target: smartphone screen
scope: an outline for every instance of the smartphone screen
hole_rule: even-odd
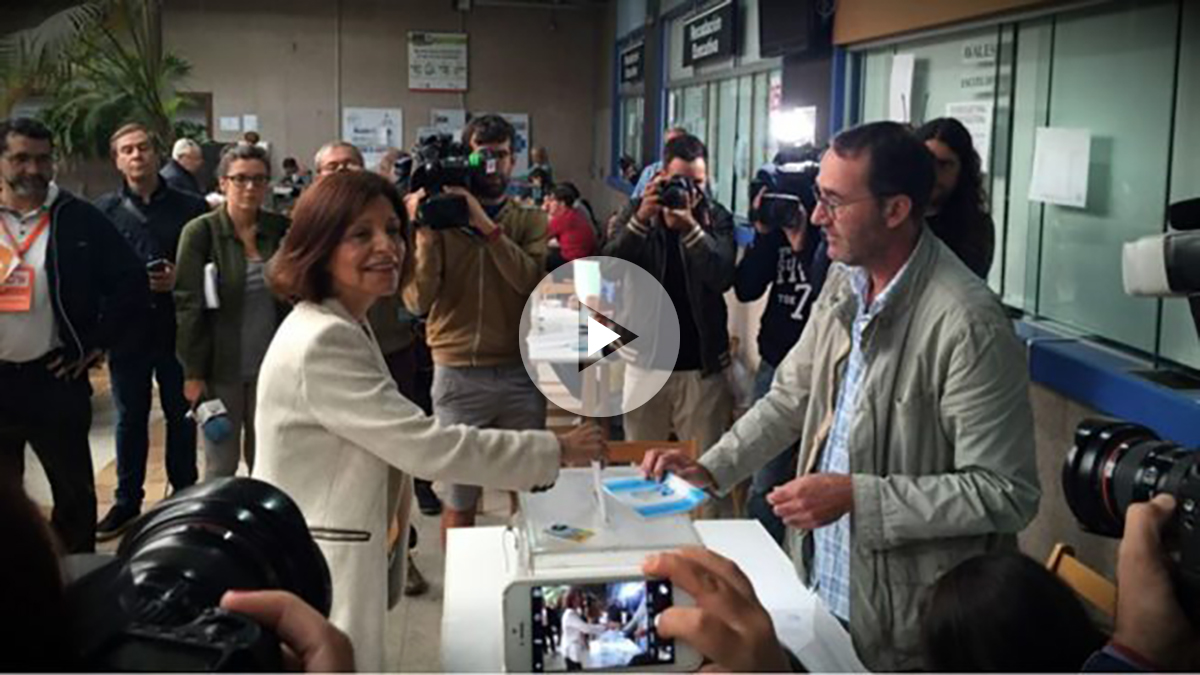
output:
[[[674,640],[658,638],[655,629],[655,617],[674,603],[670,581],[637,578],[590,584],[531,586],[532,672],[558,672],[674,664],[676,658]]]

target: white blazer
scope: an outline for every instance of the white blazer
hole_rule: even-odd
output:
[[[262,364],[258,382],[256,426],[258,449],[253,476],[280,487],[297,502],[329,564],[333,585],[332,622],[351,636],[359,672],[383,671],[387,590],[386,545],[389,511],[389,467],[403,471],[405,485],[413,474],[421,478],[518,490],[552,484],[557,477],[561,454],[557,440],[551,432],[482,430],[462,425],[442,426],[399,393],[369,327],[355,320],[335,299],[319,304],[301,302],[279,327]],[[408,499],[399,507],[404,550],[407,548]]]

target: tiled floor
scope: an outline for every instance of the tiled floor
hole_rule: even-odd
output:
[[[388,617],[386,664],[389,670],[408,672],[436,672],[441,670],[440,643],[444,556],[440,546],[439,518],[420,515],[414,506],[414,522],[418,530],[419,547],[415,554],[415,563],[429,581],[430,589],[422,596],[403,599]],[[101,518],[111,505],[116,482],[114,429],[115,415],[105,373],[100,372],[92,377],[96,393],[93,398],[94,418],[91,435],[92,452],[97,484],[98,513]],[[164,496],[167,485],[163,460],[163,440],[164,428],[161,413],[156,404],[151,421],[151,450],[147,473],[145,511]],[[31,451],[27,450],[25,485],[29,495],[47,511],[52,503],[51,494],[40,465]],[[483,525],[501,524],[507,521],[508,499],[505,493],[488,492],[485,496],[484,512],[478,521]],[[117,544],[114,540],[98,547],[104,551],[115,550]]]

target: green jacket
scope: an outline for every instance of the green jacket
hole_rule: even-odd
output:
[[[951,568],[969,557],[1000,548],[1016,548],[1015,536],[1035,517],[1040,497],[1025,353],[997,297],[935,236],[925,230],[886,307],[869,324],[862,338],[867,368],[860,392],[859,407],[849,430],[849,463],[853,489],[850,544],[850,632],[859,655],[869,669],[891,671],[922,668],[918,646],[920,606],[926,588]],[[771,388],[700,460],[725,492],[799,438],[798,474],[814,473],[832,426],[834,409],[851,346],[851,328],[857,308],[848,267],[834,265],[802,336],[780,365]],[[810,531],[789,530],[789,547],[802,580],[809,584],[814,541]]]
[[[224,206],[189,222],[182,231],[177,258],[177,279],[174,293],[177,322],[176,349],[187,379],[199,379],[208,382],[235,383],[240,382],[242,314],[246,269],[245,251]],[[257,246],[264,260],[271,260],[291,222],[284,216],[262,210],[258,219]],[[219,309],[207,309],[205,305],[205,266],[214,261],[218,271]],[[277,302],[277,326],[290,309],[285,303]]]

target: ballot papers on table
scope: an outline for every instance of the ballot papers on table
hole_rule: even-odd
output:
[[[603,490],[619,502],[646,519],[687,513],[706,501],[707,496],[704,491],[676,475],[668,474],[662,482],[640,476],[603,479]]]
[[[672,513],[648,519],[620,503],[603,488],[599,489],[591,468],[563,469],[554,487],[546,492],[520,494],[521,509],[517,519],[521,563],[526,573],[535,574],[557,570],[588,568],[638,568],[649,553],[687,546],[700,546],[701,542],[687,513]],[[641,478],[641,471],[635,467],[607,467],[601,471],[600,486],[614,480],[635,480]],[[606,508],[601,508],[602,500],[609,500]]]

